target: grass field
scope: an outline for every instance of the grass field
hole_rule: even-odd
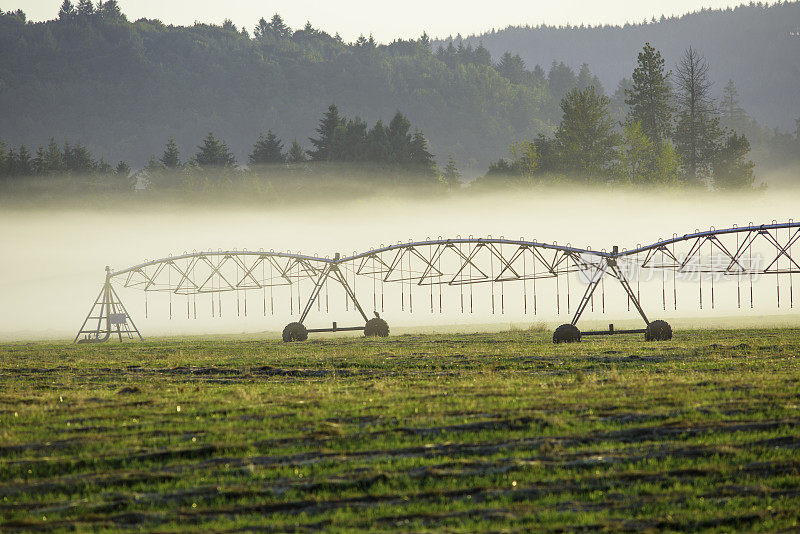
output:
[[[671,343],[644,343],[639,335],[589,339],[579,345],[553,346],[547,333],[407,335],[383,339],[327,339],[295,344],[266,341],[182,339],[92,346],[45,343],[0,344],[0,529],[195,531],[201,530],[336,531],[488,531],[573,530],[772,531],[800,529],[800,329],[679,331]]]

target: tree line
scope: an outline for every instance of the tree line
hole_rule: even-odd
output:
[[[80,140],[112,159],[125,159],[135,166],[147,164],[153,138],[173,137],[184,146],[213,129],[236,147],[246,147],[252,138],[270,127],[283,139],[302,138],[316,123],[316,110],[335,101],[346,114],[359,115],[371,124],[399,109],[426,133],[431,151],[453,155],[471,169],[483,166],[515,136],[547,132],[561,94],[551,95],[547,79],[524,76],[514,55],[493,60],[484,50],[459,52],[457,62],[433,51],[429,36],[380,44],[367,34],[350,43],[308,24],[300,28],[290,28],[279,15],[259,20],[253,29],[240,28],[228,21],[220,25],[171,26],[154,19],[128,20],[115,3],[65,2],[54,20],[31,23],[21,10],[0,12],[0,71],[4,72],[0,103],[8,112],[0,124],[0,138],[31,143],[47,136]],[[241,150],[236,156],[243,161],[247,154]]]
[[[122,160],[115,166],[95,157],[87,147],[78,143],[73,144],[66,142],[60,146],[53,137],[48,142],[39,146],[33,154],[23,143],[16,148],[0,140],[0,181],[20,181],[32,177],[60,177],[72,175],[84,178],[93,177],[99,182],[104,182],[117,189],[133,189],[135,181],[128,164]]]
[[[736,189],[754,187],[754,163],[746,158],[751,146],[745,135],[720,126],[723,114],[736,114],[735,87],[732,82],[726,87],[727,109],[712,96],[708,62],[693,48],[688,48],[674,73],[667,70],[660,52],[647,42],[637,58],[637,66],[632,74],[631,82],[624,90],[627,113],[623,121],[616,124],[609,109],[610,100],[593,86],[570,89],[561,101],[562,118],[552,137],[541,135],[531,141],[522,141],[511,146],[511,158],[502,158],[492,164],[482,183],[491,183],[498,178],[552,179],[565,175],[588,182],[624,182],[640,184],[668,183],[711,186],[717,189]]]
[[[137,167],[149,166],[153,139],[174,139],[176,146],[191,146],[212,130],[217,143],[224,143],[231,159],[249,167],[252,141],[260,136],[261,157],[270,158],[276,140],[289,168],[303,168],[298,157],[312,159],[302,146],[287,140],[302,139],[319,124],[319,111],[333,101],[350,117],[337,126],[331,161],[365,166],[400,158],[404,165],[427,169],[432,158],[418,151],[397,152],[387,140],[392,126],[379,120],[399,110],[425,134],[425,152],[442,154],[436,171],[424,171],[451,183],[458,180],[459,166],[471,177],[490,166],[489,175],[529,175],[534,182],[559,173],[599,181],[690,181],[685,148],[678,141],[676,76],[669,75],[671,116],[668,146],[649,134],[643,121],[644,137],[638,135],[627,101],[635,80],[625,77],[614,92],[606,91],[587,63],[574,70],[563,61],[553,61],[548,68],[528,67],[520,54],[502,53],[495,59],[481,43],[456,40],[433,45],[427,35],[382,45],[366,35],[351,43],[309,25],[291,29],[278,14],[259,20],[251,32],[228,21],[220,25],[171,26],[150,18],[130,22],[115,2],[64,2],[56,19],[32,24],[21,10],[0,12],[0,70],[3,74],[0,104],[6,111],[0,125],[0,138],[35,143],[44,138],[78,139],[111,162],[122,158]],[[720,129],[739,133],[730,150],[752,142],[751,160],[788,166],[800,162],[800,141],[797,136],[762,127],[737,105],[734,85],[732,105],[718,98]],[[587,93],[592,86],[595,100],[604,98],[616,143],[609,152],[594,146],[590,163],[569,155],[581,138],[571,125],[563,106],[580,110],[580,98],[565,99],[570,91]],[[708,182],[722,173],[729,134],[712,143],[713,151],[697,146],[697,182]],[[193,163],[194,153],[180,167],[197,175],[204,165]],[[511,156],[496,159],[515,140]],[[597,163],[598,153],[610,160]]]

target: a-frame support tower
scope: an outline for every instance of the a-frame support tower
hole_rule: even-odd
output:
[[[75,339],[73,343],[96,343],[108,341],[113,336],[118,337],[119,341],[123,341],[123,336],[133,340],[136,335],[139,340],[143,339],[112,285],[110,278],[110,269],[106,266],[106,276],[104,284]]]

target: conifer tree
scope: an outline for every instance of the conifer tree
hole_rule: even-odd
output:
[[[638,65],[632,75],[632,88],[626,92],[627,96],[625,103],[630,106],[629,122],[639,121],[645,134],[655,143],[659,144],[669,137],[672,114],[672,109],[670,104],[671,90],[669,83],[670,72],[665,72],[665,62],[660,53],[653,48],[650,44],[646,43],[642,51],[638,55]]]
[[[98,0],[96,14],[101,18],[107,20],[115,20],[121,18],[122,16],[121,10],[118,4],[118,0]]]
[[[568,92],[561,102],[563,116],[555,135],[561,166],[565,169],[579,172],[593,178],[598,178],[608,174],[616,160],[617,150],[620,140],[614,129],[608,110],[609,98],[599,95],[594,87],[591,86],[583,90],[574,89]]]
[[[418,43],[423,47],[429,50],[431,45],[430,36],[425,32],[423,32],[423,33],[418,40]]]
[[[475,64],[487,66],[491,65],[491,54],[487,48],[486,49],[481,41],[478,46],[475,50],[473,56],[473,61]]]
[[[197,147],[199,151],[195,156],[196,163],[201,167],[224,167],[231,168],[236,165],[235,159],[224,141],[220,141],[215,138],[212,132],[209,132],[201,145]]]
[[[316,139],[308,138],[314,148],[308,151],[310,156],[313,161],[325,161],[329,159],[337,130],[344,121],[339,115],[337,105],[331,104],[326,112],[323,116],[315,132],[320,136]]]
[[[279,164],[285,162],[285,156],[283,153],[283,143],[270,129],[266,136],[260,134],[249,157],[249,165]]]
[[[97,164],[92,155],[87,147],[77,143],[75,146],[71,146],[66,142],[63,151],[64,157],[64,163],[67,171],[76,173],[87,174],[96,170]]]
[[[443,181],[448,188],[453,189],[461,186],[461,174],[458,170],[454,159],[452,155],[450,155],[442,176]]]
[[[59,21],[66,21],[71,20],[76,16],[77,12],[74,6],[70,0],[64,0],[59,10],[58,17]]]
[[[409,133],[411,125],[409,120],[401,113],[398,111],[392,119],[387,129],[387,135],[390,151],[387,163],[402,164],[411,164],[415,166],[419,164],[415,159],[413,152],[413,141],[412,137]],[[425,158],[420,153],[416,156]],[[427,141],[425,146],[427,149]]]
[[[148,163],[143,170],[143,174],[146,179],[146,188],[150,190],[167,186],[171,181],[164,171],[165,167],[155,155],[152,155]]]
[[[111,179],[112,187],[119,191],[133,191],[137,182],[137,178],[131,175],[131,170],[128,164],[123,161],[119,161],[112,173]]]
[[[270,29],[269,24],[263,17],[259,19],[258,24],[254,28],[254,36],[258,41],[264,40],[269,33]]]
[[[77,10],[77,14],[83,17],[87,17],[93,15],[95,10],[93,5],[92,0],[79,0]]]
[[[298,141],[294,139],[286,157],[287,162],[291,164],[296,164],[303,163],[307,161],[306,153]]]
[[[64,163],[64,157],[54,138],[51,138],[44,152],[42,167],[44,173],[54,174],[64,172],[66,169]]]
[[[554,60],[548,73],[548,84],[552,95],[557,101],[561,100],[566,93],[577,85],[577,79],[572,69],[563,62],[557,63]]]
[[[9,170],[9,175],[13,177],[21,177],[33,174],[33,168],[30,153],[25,145],[21,144],[17,152],[14,152],[13,147],[9,152],[8,160]]]
[[[42,175],[46,173],[45,160],[45,151],[44,146],[40,144],[37,149],[35,156],[31,159],[31,170],[33,174]]]
[[[716,189],[727,190],[752,188],[755,179],[753,162],[745,159],[746,154],[750,151],[750,144],[744,135],[732,133],[718,153],[713,164],[713,184]]]
[[[678,119],[674,136],[677,148],[683,162],[689,182],[696,182],[699,177],[707,175],[710,170],[711,164],[718,148],[719,140],[722,135],[719,125],[719,117],[710,93],[712,83],[709,78],[708,66],[705,60],[697,51],[690,47],[685,53],[677,69],[676,77],[677,85]]]
[[[176,142],[173,138],[170,138],[166,144],[162,155],[159,159],[160,163],[167,169],[177,169],[182,166],[179,157],[179,153]]]
[[[386,127],[383,125],[383,121],[379,119],[367,135],[368,155],[368,160],[380,163],[385,163],[389,161],[391,153],[391,148]]]
[[[523,83],[527,73],[524,62],[519,54],[513,55],[509,52],[505,52],[498,63],[496,69],[498,73],[509,80],[513,83]]]
[[[740,131],[744,129],[748,126],[748,116],[744,109],[740,106],[738,91],[733,80],[730,79],[723,90],[721,105],[722,120],[725,127],[736,131]]]
[[[366,161],[368,154],[366,141],[367,139],[367,125],[359,116],[349,120],[345,119],[341,123],[334,138],[329,157],[329,161],[349,162]]]
[[[583,63],[578,73],[576,81],[577,88],[581,89],[585,89],[590,86],[594,86],[596,90],[599,94],[604,94],[604,90],[602,84],[597,76],[592,74],[587,63]]]
[[[284,38],[290,37],[292,35],[292,31],[290,27],[285,24],[281,16],[277,13],[273,15],[273,16],[269,24],[270,29],[277,37]]]
[[[428,143],[423,133],[417,130],[411,138],[408,161],[407,159],[407,166],[420,171],[426,174],[433,174],[435,170],[435,165],[434,156],[428,150]]]
[[[130,178],[131,171],[130,167],[127,163],[123,161],[119,161],[115,169],[114,173],[120,177],[127,178]]]

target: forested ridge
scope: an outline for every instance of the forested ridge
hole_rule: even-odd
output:
[[[232,24],[173,27],[154,20],[128,21],[118,9],[105,8],[100,12],[63,17],[41,23],[26,23],[24,15],[13,11],[0,16],[0,98],[3,119],[0,123],[0,138],[10,143],[35,145],[50,137],[80,141],[112,161],[124,159],[134,167],[144,165],[166,139],[174,137],[180,146],[192,146],[210,130],[227,140],[239,160],[244,160],[253,139],[270,128],[283,139],[297,138],[307,147],[306,139],[329,104],[336,103],[343,113],[372,123],[401,111],[430,138],[434,154],[453,154],[467,165],[485,164],[517,136],[530,136],[549,129],[541,111],[548,96],[544,88],[510,83],[491,66],[472,63],[449,67],[432,53],[427,36],[380,46],[368,37],[351,44],[309,26],[292,31],[279,20],[263,21],[263,29],[238,29]]]
[[[157,178],[179,168],[184,185],[196,186],[197,169],[280,164],[298,170],[305,161],[360,164],[362,170],[388,169],[430,177],[453,188],[462,174],[521,177],[539,182],[555,178],[602,181],[698,183],[714,179],[712,170],[734,165],[754,183],[747,157],[768,168],[796,164],[800,153],[800,132],[782,132],[762,126],[740,105],[738,88],[733,79],[723,88],[710,83],[716,66],[700,54],[697,58],[707,71],[703,113],[713,119],[711,128],[690,135],[707,143],[709,149],[686,148],[686,132],[681,132],[681,115],[670,72],[680,66],[665,62],[658,50],[665,92],[663,136],[653,131],[630,98],[636,84],[628,71],[612,92],[584,62],[578,70],[555,60],[547,68],[529,64],[517,53],[492,54],[482,42],[455,41],[433,44],[427,36],[383,45],[366,36],[351,44],[309,25],[293,31],[277,15],[261,20],[250,30],[230,24],[177,27],[150,20],[128,21],[114,0],[65,2],[54,20],[31,24],[21,10],[0,13],[0,136],[7,174],[15,174],[15,162],[27,161],[27,174],[49,175],[64,172],[118,177],[115,187],[168,184]],[[578,137],[602,130],[607,151],[593,152]],[[175,166],[164,163],[169,151],[179,149],[184,160]],[[327,136],[336,143],[328,153],[315,144]],[[593,124],[575,118],[588,109],[598,117]],[[320,132],[333,109],[337,115],[328,132]],[[203,160],[205,152],[224,148],[217,159]],[[796,3],[770,7],[752,6],[749,11],[794,7]],[[129,179],[130,167],[127,162],[146,180]],[[642,42],[626,51],[635,61]],[[280,156],[258,161],[259,153]]]
[[[628,77],[635,66],[636,56],[630,53],[648,42],[661,51],[670,69],[677,64],[688,45],[702,51],[712,66],[711,78],[719,93],[729,80],[733,78],[739,91],[743,107],[762,124],[787,130],[795,130],[794,119],[800,115],[800,33],[800,1],[780,1],[768,3],[760,2],[721,9],[705,9],[680,16],[661,17],[622,26],[603,25],[597,26],[574,25],[566,26],[513,26],[463,38],[463,44],[475,46],[482,44],[495,58],[507,51],[519,55],[526,64],[533,66],[538,64],[548,69],[553,61],[563,62],[577,71],[584,62],[589,65],[611,92],[621,78]],[[446,46],[449,41],[462,42],[458,36],[434,43]]]

